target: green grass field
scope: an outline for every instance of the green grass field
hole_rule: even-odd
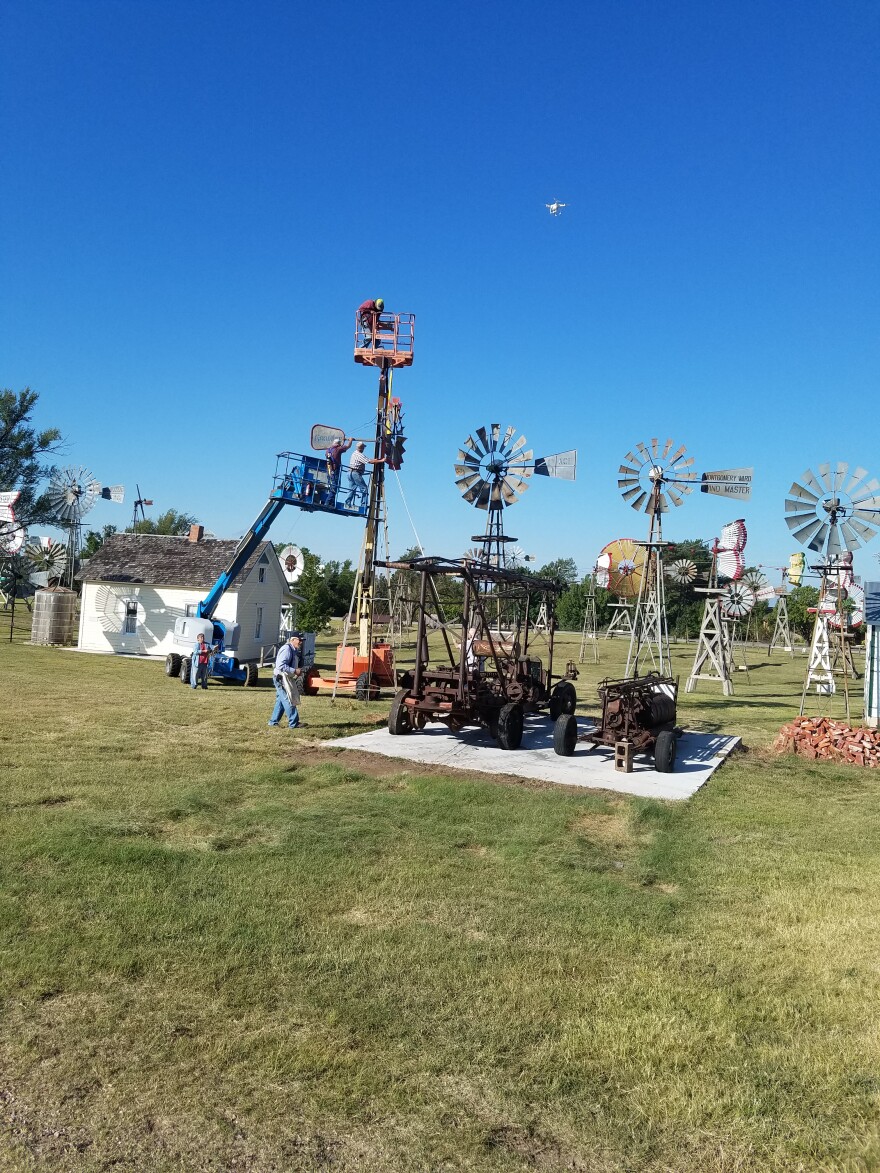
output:
[[[0,792],[0,1167],[4,1170],[670,1170],[866,1170],[880,1168],[880,985],[877,962],[880,807],[875,773],[770,756],[766,746],[797,709],[804,660],[751,653],[756,666],[728,700],[711,684],[681,701],[683,725],[741,733],[747,745],[688,803],[664,804],[477,775],[450,774],[321,747],[321,740],[382,722],[388,704],[306,698],[302,733],[265,728],[274,692],[215,685],[198,694],[164,678],[161,665],[35,647],[0,642],[2,788]],[[581,711],[595,711],[595,682],[622,667],[623,644],[601,643],[602,664],[581,666]],[[677,653],[685,677],[694,649]]]

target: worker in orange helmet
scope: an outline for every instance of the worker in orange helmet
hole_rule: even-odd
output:
[[[359,321],[364,333],[364,347],[369,348],[375,346],[377,324],[379,316],[384,310],[385,303],[382,298],[365,300],[358,308],[357,312]]]

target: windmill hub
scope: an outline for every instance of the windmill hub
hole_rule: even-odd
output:
[[[649,471],[648,475],[651,481],[655,482],[663,479],[663,469],[658,465],[652,465]]]

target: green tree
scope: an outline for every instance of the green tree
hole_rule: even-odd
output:
[[[56,451],[60,440],[60,432],[55,427],[38,431],[32,426],[31,418],[39,397],[37,392],[26,387],[21,393],[6,389],[0,391],[0,491],[18,490],[20,495],[14,506],[15,517],[24,527],[53,521],[53,510],[47,494],[38,492],[40,483],[50,474],[51,468],[43,459]]]
[[[134,533],[173,536],[182,536],[188,534],[191,527],[197,520],[195,516],[170,508],[156,518],[148,518],[126,528],[125,533]]]
[[[325,629],[333,613],[331,594],[327,584],[319,556],[303,546],[303,573],[293,588],[305,601],[299,605],[297,622],[302,630],[319,633]]]
[[[542,577],[555,577],[572,586],[578,584],[578,572],[577,565],[572,557],[558,558],[549,562],[540,568],[537,573]]]
[[[787,602],[790,627],[798,632],[804,639],[809,640],[811,636],[815,620],[815,615],[809,613],[809,608],[814,608],[818,606],[819,594],[818,588],[806,585],[801,585],[790,590]]]
[[[93,556],[108,538],[117,532],[117,527],[112,525],[105,525],[101,531],[89,530],[83,543],[82,552],[82,558],[85,560]]]

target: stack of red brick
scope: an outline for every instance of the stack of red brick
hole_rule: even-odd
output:
[[[880,730],[856,727],[825,717],[797,717],[781,729],[773,744],[773,749],[780,753],[791,752],[812,760],[828,760],[870,766],[880,766]]]

